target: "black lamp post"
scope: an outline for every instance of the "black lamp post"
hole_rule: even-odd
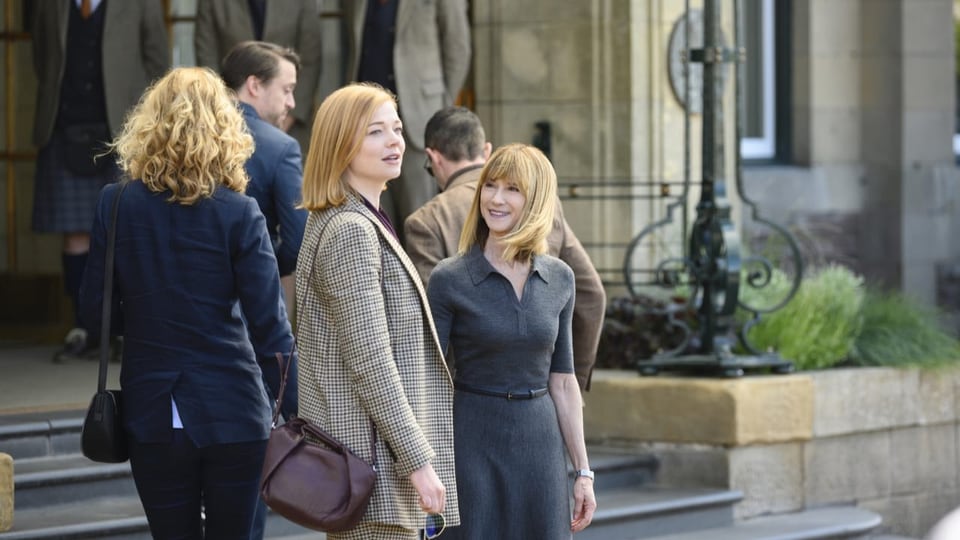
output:
[[[735,49],[722,46],[721,25],[721,0],[704,0],[703,23],[703,49],[689,48],[689,0],[686,4],[687,27],[685,102],[690,105],[690,62],[703,65],[702,118],[702,175],[701,192],[684,257],[663,261],[655,273],[655,284],[671,286],[681,283],[688,285],[691,292],[687,307],[696,313],[693,326],[674,318],[675,312],[667,310],[670,325],[683,331],[683,343],[676,348],[639,361],[638,368],[641,374],[650,375],[663,370],[683,370],[737,377],[752,369],[762,369],[780,373],[792,372],[792,364],[773,352],[756,351],[747,338],[748,329],[759,320],[760,315],[780,308],[794,296],[802,276],[802,258],[792,235],[784,228],[760,217],[755,204],[743,193],[739,155],[739,142],[741,134],[740,114],[736,114],[736,187],[746,207],[750,208],[755,221],[770,227],[785,238],[796,268],[793,285],[787,296],[774,307],[761,309],[746,305],[740,297],[741,285],[759,288],[769,284],[774,265],[764,257],[754,256],[741,259],[741,242],[731,218],[731,210],[727,193],[723,70],[732,62],[736,72],[736,104],[740,108],[741,64],[746,52],[741,45],[740,26],[740,0],[735,0]],[[629,267],[635,250],[644,237],[669,221],[672,210],[668,209],[668,219],[650,225],[631,242],[624,267],[628,288],[634,293]],[[753,314],[752,320],[736,333],[734,316],[738,306]],[[745,355],[734,354],[737,338],[751,354]],[[689,126],[689,105],[685,125]],[[686,189],[682,198],[685,205]]]

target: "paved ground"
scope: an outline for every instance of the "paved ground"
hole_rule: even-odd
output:
[[[53,411],[67,409],[85,409],[96,389],[98,373],[98,362],[94,360],[74,360],[61,363],[53,363],[52,358],[58,347],[49,345],[37,345],[22,343],[0,342],[0,415],[21,413]],[[108,388],[119,388],[119,363],[111,363],[108,372]]]

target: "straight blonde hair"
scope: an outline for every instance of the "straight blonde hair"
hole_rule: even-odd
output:
[[[538,149],[530,145],[515,143],[500,147],[491,156],[482,169],[471,208],[461,233],[458,252],[465,255],[475,244],[484,247],[489,235],[489,230],[480,210],[482,192],[487,181],[501,180],[516,183],[525,199],[520,218],[514,228],[503,239],[505,246],[503,256],[506,261],[527,262],[535,255],[547,253],[547,237],[551,230],[555,214],[557,191],[557,179],[555,171],[547,157]]]
[[[130,179],[139,179],[151,192],[171,191],[168,201],[190,206],[203,197],[210,197],[219,185],[243,193],[249,180],[243,166],[253,152],[254,144],[235,100],[218,75],[206,68],[174,68],[147,89],[136,106],[127,117],[120,134],[110,146],[116,152],[118,165]]]
[[[351,189],[347,183],[344,173],[360,149],[365,131],[375,111],[385,103],[391,103],[397,108],[396,96],[381,86],[371,83],[354,83],[336,90],[325,99],[318,110],[314,122],[309,150],[304,168],[302,207],[313,212],[342,205]]]

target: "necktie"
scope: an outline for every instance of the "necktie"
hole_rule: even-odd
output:
[[[80,10],[81,12],[81,16],[85,19],[89,17],[91,13],[91,0],[81,0]]]

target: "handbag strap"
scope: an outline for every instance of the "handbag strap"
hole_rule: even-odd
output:
[[[120,186],[112,205],[111,218],[109,226],[105,258],[103,299],[102,306],[99,373],[98,384],[98,392],[104,391],[106,387],[107,371],[111,351],[110,342],[111,318],[114,269],[114,262],[117,220],[120,198],[129,182],[121,182]]]
[[[281,376],[278,394],[275,403],[272,423],[272,427],[276,428],[280,413],[280,406],[285,390],[288,375],[288,371],[295,353],[296,347],[295,340],[290,353],[290,360],[285,363],[282,353],[278,352],[276,354],[280,369]],[[376,444],[377,436],[374,422],[371,419],[371,439],[370,450],[373,462],[371,464],[375,470],[377,466]]]

